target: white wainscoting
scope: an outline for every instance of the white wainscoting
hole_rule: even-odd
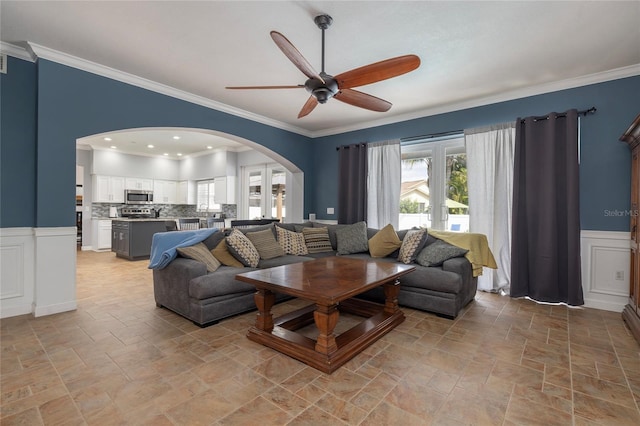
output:
[[[630,249],[631,245],[629,232],[598,231],[584,230],[581,235],[582,282],[584,295],[585,307],[594,308],[617,312],[621,312],[628,301],[629,295]]]
[[[32,313],[35,317],[73,310],[77,308],[76,293],[76,227],[56,227],[54,228],[8,228],[0,229],[1,278],[0,285],[0,318]]]

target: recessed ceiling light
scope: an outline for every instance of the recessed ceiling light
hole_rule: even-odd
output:
[[[110,141],[113,140],[109,137],[106,137],[105,136],[104,141]]]
[[[117,146],[113,145],[109,147],[112,149],[117,149]]]
[[[173,136],[174,141],[175,140],[178,140],[182,138],[179,136]]]
[[[150,144],[149,145],[148,143],[147,148],[154,148],[154,145]]]
[[[210,146],[207,146],[207,149],[211,149],[214,147]]]
[[[164,156],[168,156],[170,154],[166,153],[163,153]]]
[[[182,156],[182,153],[177,153],[177,156]]]

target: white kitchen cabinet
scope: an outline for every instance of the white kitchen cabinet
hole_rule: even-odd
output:
[[[195,205],[197,201],[196,200],[196,185],[194,181],[179,181],[177,188],[177,204],[182,204]]]
[[[154,203],[159,204],[177,204],[177,181],[159,180],[153,180],[154,186],[153,185],[154,196]]]
[[[116,203],[124,203],[124,195],[125,181],[124,177],[110,176],[93,175],[92,179],[93,187],[93,202]]]
[[[92,224],[93,234],[93,241],[92,245],[94,250],[98,250],[111,249],[112,237],[111,231],[112,231],[112,220],[98,220],[94,219]]]
[[[143,190],[152,191],[154,188],[154,183],[153,179],[135,178],[131,178],[127,177],[125,180],[125,189]]]
[[[235,176],[227,176],[225,177],[220,177],[214,178],[214,202],[217,204],[235,204],[235,180],[236,180]]]

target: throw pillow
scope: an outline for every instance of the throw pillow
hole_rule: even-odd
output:
[[[388,224],[374,235],[368,242],[370,255],[375,258],[385,257],[392,253],[396,250],[401,247],[402,243],[392,225],[393,224]]]
[[[468,251],[468,250],[452,245],[441,240],[438,240],[433,243],[423,248],[416,259],[417,263],[423,266],[440,266],[447,260],[456,257],[464,256]]]
[[[407,232],[403,240],[398,257],[398,261],[406,264],[410,264],[415,260],[417,255],[424,247],[427,237],[427,233],[426,229],[412,229]]]
[[[320,228],[316,228],[304,227],[302,231],[307,249],[309,253],[315,253],[328,252],[334,250],[332,248],[328,231],[328,228],[324,227]]]
[[[248,238],[240,231],[234,228],[226,239],[227,248],[232,255],[245,266],[256,268],[257,267],[260,259],[259,253]]]
[[[218,244],[211,252],[216,259],[217,259],[224,265],[233,267],[242,268],[244,265],[235,258],[229,251],[226,244],[226,238],[223,238]]]
[[[262,231],[246,233],[246,236],[251,242],[257,250],[261,259],[270,259],[283,256],[284,252],[282,248],[276,240],[271,230],[267,229]]]
[[[212,272],[216,271],[221,264],[213,255],[204,243],[200,242],[192,246],[186,247],[181,247],[177,248],[178,253],[183,257],[189,258],[203,263],[206,265],[208,272]]]
[[[307,255],[308,251],[306,246],[304,237],[302,233],[293,232],[285,229],[281,227],[276,227],[278,243],[282,248],[286,254],[299,255]]]
[[[351,225],[345,226],[336,230],[337,248],[337,254],[340,255],[365,252],[369,251],[368,243],[366,222],[362,221]]]

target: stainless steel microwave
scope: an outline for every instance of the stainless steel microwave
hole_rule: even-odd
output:
[[[141,190],[125,190],[125,204],[153,204],[153,191]]]

